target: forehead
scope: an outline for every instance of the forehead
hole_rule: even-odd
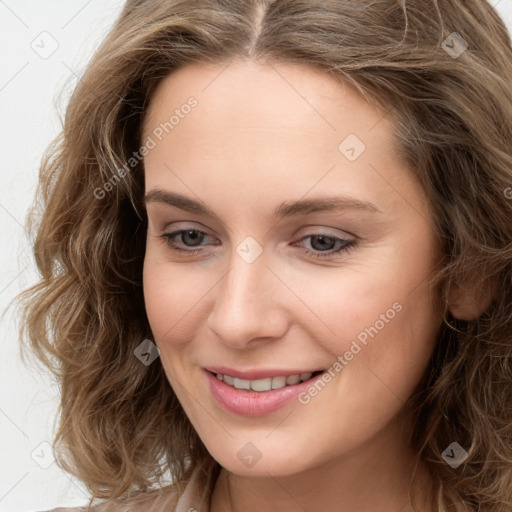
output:
[[[399,206],[405,196],[420,198],[421,194],[404,162],[400,162],[394,149],[394,126],[389,116],[370,105],[352,86],[329,74],[302,64],[263,64],[250,61],[234,61],[222,64],[197,63],[183,67],[164,78],[153,94],[144,120],[143,139],[154,137],[157,129],[160,138],[145,159],[147,181],[162,188],[181,187],[176,173],[187,176],[196,191],[204,191],[221,197],[228,186],[239,191],[244,184],[248,190],[260,187],[260,194],[277,195],[278,189],[298,198],[313,188],[320,193],[339,188],[390,209]],[[197,103],[194,108],[185,108],[191,97]],[[394,188],[393,182],[400,182],[401,192]]]
[[[202,121],[206,122],[208,113],[222,113],[219,123],[235,122],[235,127],[241,128],[262,127],[279,129],[296,126],[298,122],[309,121],[301,129],[316,134],[321,127],[320,135],[327,131],[336,132],[340,112],[350,122],[353,129],[363,132],[376,126],[384,117],[384,111],[370,106],[351,85],[325,72],[304,64],[284,63],[258,63],[247,59],[222,64],[200,63],[190,64],[173,72],[162,80],[154,92],[144,120],[144,133],[148,132],[171,113],[185,103],[190,96],[198,98],[202,112]],[[384,123],[373,134],[377,136],[391,127]],[[241,112],[248,115],[240,116]]]

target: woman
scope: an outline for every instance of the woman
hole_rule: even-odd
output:
[[[42,213],[33,250],[43,279],[25,294],[25,334],[34,351],[57,374],[62,386],[61,421],[56,441],[61,466],[87,484],[95,510],[260,511],[509,511],[512,504],[511,270],[512,266],[512,51],[507,29],[488,2],[440,0],[349,2],[308,0],[273,1],[162,1],[129,1],[77,86],[69,105],[62,134],[43,161],[40,188]]]

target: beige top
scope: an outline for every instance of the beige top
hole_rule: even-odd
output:
[[[94,506],[89,509],[85,507],[65,508],[57,508],[46,512],[210,512],[210,501],[216,478],[214,473],[217,468],[215,465],[206,470],[199,467],[195,468],[185,486],[180,498],[178,500],[178,491],[176,485],[167,486],[162,489],[151,490],[136,497],[113,503],[105,503]],[[203,471],[210,477],[210,487],[206,488],[199,477]],[[458,501],[453,512],[467,512],[474,509],[468,509]]]
[[[178,492],[175,485],[168,486],[162,489],[154,490],[148,492],[135,498],[123,501],[119,501],[114,504],[110,503],[99,504],[87,509],[87,507],[57,508],[46,512],[85,512],[88,510],[96,512],[209,512],[210,508],[211,489],[201,488],[199,477],[200,468],[196,468],[193,472],[180,498],[177,500]]]

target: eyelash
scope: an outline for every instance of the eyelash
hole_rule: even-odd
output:
[[[301,238],[300,241],[317,236],[322,236],[328,239],[332,239],[336,242],[337,240],[345,243],[339,248],[330,252],[315,252],[309,249],[301,248],[301,253],[320,259],[325,259],[349,251],[357,246],[356,240],[349,240],[334,236],[321,233],[314,233]],[[173,242],[174,238],[184,233],[191,231],[204,234],[204,235],[209,236],[207,233],[194,229],[188,229],[184,230],[178,230],[171,233],[165,233],[160,236],[160,238],[164,239],[170,249],[175,252],[183,254],[183,252],[191,256],[201,251],[201,249],[194,249],[190,250],[177,247]]]

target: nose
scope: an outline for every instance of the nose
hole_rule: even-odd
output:
[[[268,342],[284,336],[288,327],[289,316],[283,305],[290,301],[290,297],[286,295],[285,286],[267,265],[264,252],[252,264],[245,261],[233,250],[229,271],[214,289],[215,291],[213,306],[207,322],[209,329],[217,335],[224,344],[236,349],[258,346],[263,342]]]

